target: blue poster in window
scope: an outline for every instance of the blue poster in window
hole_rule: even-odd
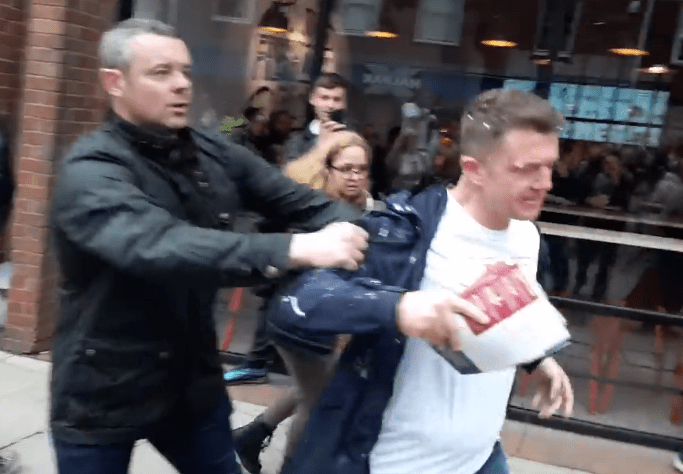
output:
[[[576,84],[559,83],[553,83],[550,88],[549,95],[549,99],[555,108],[559,111],[566,117],[575,117],[578,111],[577,97],[578,87]]]
[[[536,81],[531,80],[513,79],[509,79],[505,81],[503,88],[508,89],[512,89],[529,91],[533,91],[536,85]]]
[[[652,147],[658,147],[661,137],[662,129],[658,127],[652,127],[648,129],[647,146]]]
[[[600,97],[598,103],[598,119],[603,120],[615,120],[616,111],[615,102],[618,93],[616,87],[606,86],[602,86],[600,92]]]
[[[577,116],[581,118],[592,119],[598,119],[600,115],[598,111],[601,103],[602,93],[600,86],[583,86],[580,91],[579,100],[579,108]]]
[[[637,145],[642,144],[646,144],[647,140],[647,128],[645,127],[629,126],[627,129],[627,143],[630,144]]]
[[[632,105],[636,102],[637,90],[633,89],[619,89],[619,92],[616,107],[616,113],[615,120],[622,122],[630,121],[631,109]]]
[[[578,140],[595,141],[595,123],[590,122],[576,121],[575,124],[575,129],[573,138]]]
[[[658,125],[662,125],[664,122],[668,106],[669,97],[670,93],[666,91],[658,91],[654,98],[652,106],[650,112],[650,116],[649,123]]]
[[[626,125],[618,124],[611,126],[608,137],[607,141],[613,143],[618,144],[622,144],[626,143]]]

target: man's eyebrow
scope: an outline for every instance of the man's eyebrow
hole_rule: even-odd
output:
[[[153,69],[161,67],[167,67],[171,66],[171,63],[169,62],[157,62],[151,64],[148,69]]]

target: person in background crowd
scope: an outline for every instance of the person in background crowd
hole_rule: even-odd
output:
[[[612,150],[602,161],[602,171],[596,177],[592,184],[591,191],[585,201],[591,207],[604,209],[611,208],[624,212],[628,212],[631,197],[635,184],[631,175],[622,164],[620,155],[616,150]],[[579,249],[577,261],[577,273],[574,294],[578,294],[587,281],[587,270],[594,258],[598,257],[598,269],[591,295],[592,301],[602,301],[605,296],[608,284],[609,270],[614,263],[617,253],[617,247],[613,244],[594,241],[583,241]],[[610,221],[606,222],[595,219],[586,219],[584,225],[588,227],[601,228],[614,231],[623,231],[625,223],[618,221]]]
[[[220,135],[189,128],[188,115],[192,101],[191,60],[188,48],[172,27],[156,20],[129,19],[103,34],[99,48],[101,81],[111,105],[110,117],[102,127],[78,140],[63,159],[54,184],[50,222],[54,251],[61,270],[60,306],[53,337],[50,426],[59,474],[126,474],[135,442],[145,438],[182,474],[238,474],[240,470],[233,447],[230,422],[231,405],[225,390],[212,309],[218,288],[261,284],[294,269],[317,267],[357,269],[366,247],[367,232],[343,220],[355,220],[360,213],[351,206],[336,202],[288,178],[248,150]],[[309,232],[270,234],[233,232],[233,216],[244,209],[299,225]]]
[[[322,74],[315,82],[309,99],[316,118],[308,124],[302,132],[292,134],[285,144],[283,154],[283,167],[292,160],[325,155],[330,148],[334,146],[339,131],[346,129],[345,125],[330,120],[330,114],[335,111],[344,110],[346,106],[347,85],[343,78],[336,74]],[[274,354],[265,332],[266,325],[265,318],[265,303],[274,287],[270,285],[260,290],[258,296],[263,297],[263,304],[259,310],[257,327],[253,346],[244,363],[226,373],[224,377],[227,384],[256,383],[266,382],[268,369],[268,358],[272,359]],[[275,232],[282,230],[282,224],[272,221],[264,230]]]
[[[4,122],[0,121],[0,236],[0,253],[4,252],[5,242],[5,237],[7,234],[7,225],[11,211],[15,187],[14,175],[12,169],[12,159],[10,143],[10,133],[8,128]]]
[[[235,447],[243,466],[252,474],[259,474],[261,470],[259,456],[276,427],[290,416],[295,415],[288,436],[285,454],[285,465],[296,446],[307,421],[309,412],[314,405],[336,366],[340,354],[349,339],[342,336],[338,342],[321,353],[306,351],[304,344],[295,344],[294,349],[290,346],[277,346],[289,372],[295,380],[296,387],[269,407],[252,422],[234,431]],[[332,199],[344,201],[353,204],[365,213],[386,208],[381,201],[375,201],[369,193],[369,169],[372,158],[369,144],[360,136],[350,131],[341,131],[333,147],[319,156],[314,153],[288,164],[284,172],[297,181],[316,189],[322,190]]]
[[[332,120],[331,114],[336,111],[344,111],[347,106],[347,83],[342,77],[334,73],[324,73],[314,82],[309,101],[314,113],[314,119],[299,133],[293,134],[286,144],[285,149],[285,163],[302,157],[313,150],[328,134],[347,128],[346,124],[341,124]]]
[[[289,137],[292,131],[294,118],[290,112],[286,110],[277,110],[270,115],[269,128],[271,135],[271,140],[277,144],[284,144]]]
[[[380,199],[389,192],[389,171],[386,162],[387,155],[393,146],[400,133],[400,126],[395,126],[390,128],[387,134],[387,139],[386,146],[377,146],[373,151],[373,157],[370,176],[371,180],[371,193],[375,199]]]
[[[553,198],[559,198],[560,204],[577,204],[583,199],[584,187],[580,180],[579,170],[583,157],[581,144],[573,140],[562,140],[560,148],[560,157],[553,171],[553,187],[551,192]],[[548,246],[548,253],[550,261],[549,270],[552,276],[552,285],[550,293],[555,296],[565,297],[569,295],[569,239],[562,237],[546,235],[545,239]],[[576,217],[566,214],[548,213],[543,216],[543,221],[567,225],[576,224]]]
[[[284,146],[292,133],[293,117],[287,110],[278,110],[271,114],[268,127],[269,129],[269,136],[268,138],[269,144],[277,158],[274,162],[281,166],[284,162],[283,152],[284,154]]]
[[[253,107],[248,107],[243,114],[248,123],[232,134],[232,140],[237,144],[247,148],[270,163],[275,163],[275,154],[271,143],[269,126],[267,117],[262,113],[260,109]]]
[[[307,427],[291,460],[280,474],[509,474],[500,438],[516,369],[462,375],[434,350],[433,345],[460,350],[459,333],[466,323],[453,315],[457,312],[478,320],[483,317],[455,296],[473,283],[488,266],[498,261],[514,261],[530,281],[535,281],[541,238],[532,221],[538,216],[551,183],[552,168],[558,157],[558,129],[564,121],[551,103],[523,90],[488,90],[475,99],[463,116],[461,137],[462,175],[455,187],[434,186],[416,195],[405,192],[387,200],[387,212],[366,215],[364,227],[370,230],[371,242],[364,264],[358,272],[307,271],[275,298],[268,319],[282,335],[311,337],[350,333],[354,338],[342,356],[336,372],[311,413]],[[525,367],[539,372],[542,380],[534,402],[542,402],[541,417],[548,417],[563,407],[565,416],[571,414],[574,396],[568,377],[551,356]]]
[[[369,192],[370,184],[370,168],[372,160],[372,151],[368,142],[359,135],[350,131],[341,131],[336,134],[335,139],[329,142],[330,146],[326,149],[321,149],[321,154],[311,153],[300,159],[290,162],[285,168],[285,172],[289,177],[314,189],[321,189],[329,196],[335,199],[346,201],[356,205],[366,211],[371,211],[374,207],[373,201]]]
[[[460,157],[459,145],[447,136],[443,136],[436,151],[433,164],[433,175],[431,179],[431,184],[439,183],[444,184],[457,184],[461,174]]]

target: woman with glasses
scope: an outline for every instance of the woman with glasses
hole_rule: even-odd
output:
[[[312,154],[305,158],[291,162],[285,169],[286,174],[297,181],[306,184],[313,189],[318,189],[324,192],[330,197],[357,205],[362,209],[367,212],[383,206],[381,202],[373,200],[370,194],[370,171],[372,155],[369,145],[360,135],[349,131],[338,131],[328,141],[328,146],[321,147],[320,152]]]
[[[242,465],[250,474],[261,473],[259,456],[276,427],[287,418],[294,416],[288,436],[284,463],[294,451],[308,419],[308,414],[336,368],[338,358],[350,340],[349,336],[340,336],[336,341],[316,342],[316,351],[307,350],[305,343],[298,347],[283,347],[276,341],[277,348],[284,361],[288,371],[296,385],[288,394],[278,400],[250,423],[233,431],[234,444]],[[367,142],[358,134],[345,130],[332,133],[319,148],[319,152],[311,153],[300,159],[290,162],[284,169],[285,174],[297,181],[314,189],[320,190],[332,198],[358,206],[364,213],[385,208],[384,203],[374,200],[370,193],[370,179],[371,151]]]

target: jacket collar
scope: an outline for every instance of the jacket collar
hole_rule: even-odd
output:
[[[429,241],[434,236],[448,201],[448,190],[453,186],[439,184],[428,188],[420,193],[416,193],[408,191],[402,191],[394,195],[387,199],[387,208],[392,211],[406,216],[422,229],[423,235],[429,237]]]
[[[190,128],[186,127],[179,130],[163,129],[157,130],[145,129],[123,119],[113,113],[106,122],[105,129],[117,135],[137,149],[145,158],[151,159],[169,167],[182,167],[191,163],[195,164],[197,159],[191,134]]]

